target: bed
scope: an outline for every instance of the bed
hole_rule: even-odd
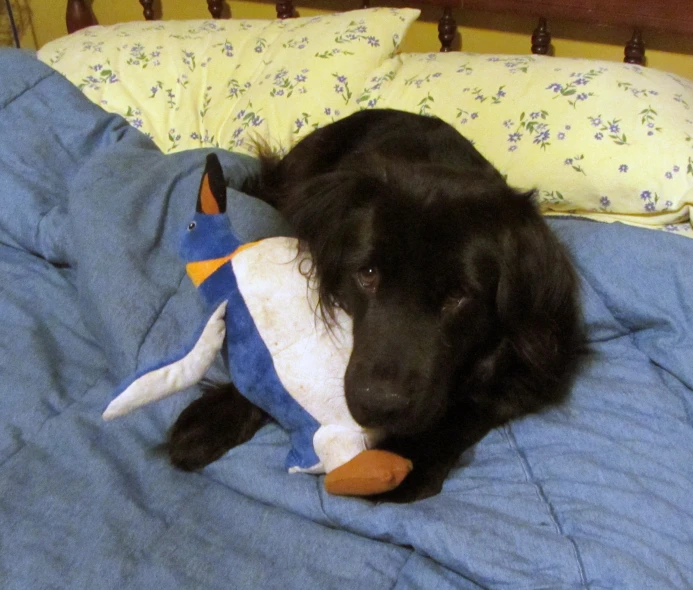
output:
[[[211,20],[152,22],[151,2],[143,2],[145,22],[94,27],[86,2],[67,2],[73,35],[50,42],[34,56],[17,50],[0,50],[0,306],[3,326],[0,347],[0,587],[9,589],[68,588],[507,588],[693,588],[693,233],[690,214],[693,195],[693,82],[636,64],[545,57],[547,20],[528,33],[528,55],[479,55],[457,52],[405,54],[398,48],[419,11],[389,7],[270,21]],[[100,417],[121,379],[176,349],[205,316],[176,254],[177,239],[191,212],[207,153],[218,152],[228,179],[229,215],[244,241],[292,231],[268,206],[238,191],[243,179],[257,171],[251,143],[258,136],[284,151],[312,129],[357,110],[376,106],[411,110],[452,121],[517,187],[534,188],[551,225],[572,253],[579,274],[588,351],[565,405],[493,430],[464,452],[439,496],[402,506],[327,495],[318,476],[285,473],[288,435],[273,423],[200,473],[183,473],[170,467],[162,446],[176,415],[200,392],[196,387],[107,424]],[[692,22],[665,2],[611,3],[617,8],[593,10],[589,2],[488,2],[489,9],[514,10],[542,19],[563,16],[569,3],[577,20],[621,23],[636,28],[636,42],[652,28],[690,33]],[[455,3],[440,2],[442,49],[450,48]],[[291,2],[278,2],[279,16],[293,16]],[[223,367],[215,363],[210,376],[223,379]],[[215,17],[221,3],[208,2]]]

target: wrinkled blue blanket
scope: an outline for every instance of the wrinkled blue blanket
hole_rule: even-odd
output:
[[[552,225],[573,252],[579,271],[591,352],[566,406],[494,431],[464,455],[439,496],[411,505],[391,505],[327,496],[317,476],[287,474],[283,466],[289,438],[274,424],[199,474],[176,472],[158,448],[178,413],[197,392],[192,390],[107,424],[100,417],[118,380],[176,347],[200,322],[202,311],[175,252],[179,233],[191,212],[206,152],[202,150],[163,156],[143,134],[89,102],[63,78],[24,53],[0,50],[0,582],[2,589],[100,588],[437,588],[693,588],[693,245],[693,241],[664,233],[577,220],[551,220]],[[232,189],[256,168],[253,160],[223,152],[233,224],[247,240],[287,231],[279,218],[263,204]]]

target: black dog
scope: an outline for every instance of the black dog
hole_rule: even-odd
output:
[[[337,306],[354,318],[354,347],[345,377],[346,400],[353,417],[364,426],[384,428],[389,434],[384,446],[412,459],[415,471],[386,499],[407,501],[436,494],[462,451],[497,425],[563,400],[581,343],[575,274],[568,257],[535,207],[532,194],[511,189],[497,170],[456,130],[440,120],[392,110],[365,110],[314,132],[279,160],[264,154],[262,173],[247,190],[282,211],[313,260],[312,275],[318,280],[322,318],[329,323]],[[187,469],[202,467],[247,438],[266,420],[264,414],[244,400],[232,387],[213,389],[186,409],[173,428],[169,447],[173,463]]]

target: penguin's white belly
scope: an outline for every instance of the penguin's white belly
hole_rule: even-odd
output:
[[[325,326],[316,310],[318,301],[316,290],[309,287],[306,277],[299,272],[300,262],[297,258],[296,239],[279,237],[264,240],[237,253],[231,260],[240,291],[253,318],[259,333],[273,358],[275,370],[283,385],[296,401],[321,424],[329,424],[356,430],[363,430],[352,418],[347,408],[344,392],[344,376],[352,347],[352,326],[350,317],[338,310],[337,318],[338,324],[331,331]]]

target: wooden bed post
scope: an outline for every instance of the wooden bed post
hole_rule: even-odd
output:
[[[636,27],[629,42],[626,44],[624,52],[624,62],[627,63],[641,65],[645,65],[645,45],[642,36],[642,30]]]
[[[66,25],[68,33],[72,33],[81,29],[98,24],[98,23],[92,12],[90,7],[86,0],[68,0],[66,11]]]
[[[550,53],[551,35],[547,27],[547,20],[542,17],[534,31],[531,40],[532,43],[531,48],[532,54],[547,55]]]
[[[296,16],[296,11],[292,0],[278,0],[275,5],[277,17],[283,20],[283,19],[292,18]]]
[[[214,19],[221,19],[224,6],[223,0],[207,0],[208,9],[210,13]]]
[[[146,20],[154,20],[153,0],[139,0],[139,1],[143,8],[143,15]]]
[[[440,52],[450,52],[452,43],[455,37],[457,30],[457,24],[453,16],[451,6],[446,6],[440,19],[438,25],[438,30],[439,34],[438,37],[441,43]]]

